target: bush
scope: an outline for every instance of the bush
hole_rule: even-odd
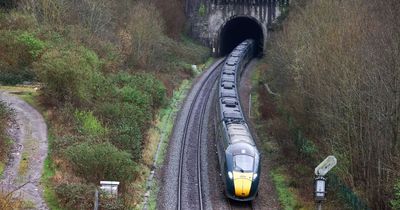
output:
[[[97,144],[93,145],[89,143],[83,143],[67,148],[65,153],[67,158],[71,163],[76,174],[93,183],[97,183],[101,180],[113,180],[123,182],[130,182],[134,177],[137,167],[136,163],[131,160],[132,156],[126,152],[118,150],[117,148],[109,143]]]
[[[394,209],[400,209],[400,181],[397,181],[397,182],[394,187],[394,197],[390,202],[391,207]]]
[[[60,202],[63,206],[64,207],[68,209],[93,209],[94,199],[95,190],[95,186],[91,185],[81,184],[61,184],[55,188],[55,192]]]
[[[70,103],[78,106],[90,103],[96,90],[97,90],[104,79],[100,73],[101,62],[94,52],[83,47],[71,47],[59,49],[55,48],[47,51],[35,65],[39,80],[44,83],[43,94],[49,103],[60,105],[64,103]]]
[[[33,59],[34,59],[38,58],[41,53],[42,53],[46,46],[46,43],[38,39],[32,34],[27,32],[24,32],[17,37],[17,41],[21,43],[27,47],[28,51]]]
[[[85,135],[94,136],[100,136],[106,133],[106,130],[97,119],[93,114],[94,113],[90,112],[76,110],[74,116],[78,123],[78,131],[83,134]]]
[[[116,75],[112,78],[112,82],[121,88],[127,87],[136,89],[148,95],[149,95],[147,99],[150,106],[152,108],[155,110],[161,106],[164,105],[166,97],[166,89],[162,82],[157,79],[153,76],[149,74],[141,74],[131,75],[127,73],[121,73]],[[124,98],[129,100],[123,100],[125,101],[130,101],[129,98]]]
[[[40,53],[44,51],[45,46],[44,42],[43,42],[38,39],[32,34],[25,32],[22,33],[17,31],[12,32],[8,31],[0,31],[0,82],[13,85],[25,81],[31,81],[36,77],[31,67],[32,62],[33,62],[39,57]]]
[[[154,113],[160,106],[164,104],[166,96],[166,90],[163,84],[154,77],[147,74],[143,74],[131,75],[127,73],[120,73],[110,77],[109,85],[111,86],[108,93],[98,98],[104,98],[107,100],[98,104],[96,110],[106,121],[109,125],[111,138],[112,143],[120,149],[128,151],[132,155],[134,159],[140,159],[141,155],[143,140],[143,135],[148,128],[150,123],[153,118]]]
[[[8,151],[10,147],[10,144],[8,135],[6,130],[11,111],[6,105],[4,102],[0,101],[0,162],[6,159],[7,157]]]

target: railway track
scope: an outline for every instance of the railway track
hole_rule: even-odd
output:
[[[206,110],[207,104],[206,102],[210,95],[213,85],[218,77],[218,69],[221,68],[223,61],[220,62],[207,76],[201,83],[201,87],[196,93],[191,103],[185,123],[181,143],[178,177],[177,204],[177,210],[186,209],[203,209],[203,202],[201,162],[201,149],[204,117]],[[197,187],[193,186],[197,185]]]
[[[239,202],[233,201],[229,199],[228,198],[229,209],[232,210],[255,210],[255,208],[253,204],[254,203],[250,201],[248,202]]]

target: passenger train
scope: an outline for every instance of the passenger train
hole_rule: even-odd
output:
[[[255,53],[255,42],[252,40],[245,40],[232,51],[227,58],[223,66],[218,84],[218,90],[216,107],[217,113],[217,119],[216,132],[218,156],[221,173],[225,188],[225,193],[228,198],[239,201],[250,201],[254,199],[258,193],[258,189],[260,173],[260,156],[244,116],[240,103],[238,89],[241,74],[247,63],[251,60]]]

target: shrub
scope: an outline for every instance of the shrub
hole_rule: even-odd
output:
[[[24,32],[17,37],[17,41],[21,43],[27,47],[28,51],[32,57],[34,59],[38,58],[41,53],[42,53],[46,46],[46,43],[38,39],[32,34],[27,32]]]
[[[74,116],[78,123],[78,131],[83,134],[85,135],[94,136],[100,136],[106,133],[106,130],[97,119],[93,114],[93,112],[89,112],[76,110]]]
[[[108,93],[100,97],[107,100],[98,104],[96,109],[103,117],[109,125],[111,138],[112,143],[120,149],[125,150],[132,154],[133,158],[137,159],[141,158],[141,153],[143,141],[143,134],[148,129],[150,121],[153,119],[153,115],[156,109],[164,103],[166,96],[166,90],[163,84],[154,77],[147,74],[143,74],[131,75],[127,73],[120,73],[110,77],[109,83],[111,87]]]
[[[59,49],[55,48],[47,51],[35,65],[39,80],[44,83],[43,94],[48,102],[58,105],[65,103],[70,103],[78,106],[89,103],[93,97],[93,93],[97,90],[104,79],[103,78],[99,70],[101,62],[95,53],[83,47],[72,47]]]
[[[19,31],[10,32],[12,31],[0,31],[0,82],[13,85],[25,81],[31,81],[36,77],[30,66],[33,63],[44,47],[44,43],[34,37],[32,34],[24,33],[26,35],[22,36]],[[34,57],[30,52],[34,53],[36,56]],[[36,43],[37,45],[33,44]]]
[[[142,150],[143,132],[142,132],[134,119],[124,119],[114,125],[113,134],[111,138],[112,143],[119,148],[126,151],[130,153],[134,159],[141,159]]]
[[[55,188],[55,192],[60,202],[65,208],[70,209],[91,209],[93,208],[94,200],[95,186],[91,185],[83,184],[61,184]]]
[[[65,153],[67,158],[71,163],[76,174],[93,183],[97,183],[101,180],[114,180],[122,182],[130,182],[134,177],[137,167],[136,163],[131,160],[132,156],[126,152],[119,150],[114,146],[108,143],[97,144],[93,145],[89,143],[83,143],[67,148]]]
[[[397,181],[397,182],[394,187],[394,197],[390,202],[391,207],[394,209],[400,209],[400,181]]]
[[[10,144],[8,138],[9,138],[6,130],[11,111],[6,105],[4,102],[0,101],[0,162],[6,158],[8,153],[9,147],[10,149]]]
[[[141,74],[131,75],[127,73],[119,73],[112,78],[112,82],[116,84],[119,87],[126,87],[126,86],[140,90],[140,91],[148,94],[149,96],[148,100],[150,100],[150,104],[151,108],[156,109],[163,105],[165,103],[166,95],[166,89],[162,82],[157,79],[153,76],[149,74]]]

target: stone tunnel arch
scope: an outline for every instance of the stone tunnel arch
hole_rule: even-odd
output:
[[[259,21],[252,17],[246,16],[235,16],[226,21],[221,27],[219,31],[219,36],[217,41],[218,51],[218,56],[224,56],[231,52],[237,45],[246,39],[250,38],[256,40],[257,50],[256,54],[262,54],[264,46],[264,42],[265,38],[264,31],[265,30],[259,22]]]

